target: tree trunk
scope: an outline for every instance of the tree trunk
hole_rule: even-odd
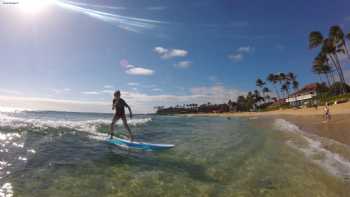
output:
[[[339,77],[340,82],[341,80],[341,75],[337,64],[336,61],[335,61],[333,56],[331,55],[329,55],[330,58],[332,62]]]
[[[329,77],[328,73],[325,73],[326,78],[328,83],[328,87],[330,87],[331,86]]]
[[[321,85],[323,82],[321,76],[321,74],[319,72],[318,74],[320,81]]]
[[[345,80],[343,72],[342,67],[337,54],[335,53],[334,52],[335,59],[339,66],[340,76],[341,76],[342,88],[342,93],[345,94],[345,90],[344,83],[345,85]]]
[[[347,44],[345,39],[343,40],[344,44],[344,48],[349,59],[350,61],[350,56]]]
[[[342,67],[337,54],[335,53],[334,52],[335,59],[339,67],[340,74],[342,82],[345,83],[345,79],[343,74]]]
[[[280,96],[278,91],[274,83],[273,86],[275,90],[276,94],[278,98],[279,100],[280,98]]]

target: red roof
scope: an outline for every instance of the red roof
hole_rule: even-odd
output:
[[[289,96],[293,96],[296,95],[310,92],[315,91],[316,91],[319,86],[319,84],[317,83],[310,83],[312,84],[308,84],[303,87],[303,88],[296,92],[295,92]]]

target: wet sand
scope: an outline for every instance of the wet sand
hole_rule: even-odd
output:
[[[315,108],[289,109],[264,112],[241,112],[237,113],[205,114],[192,114],[195,116],[199,115],[212,116],[235,117],[248,117],[252,119],[267,117],[283,118],[295,124],[304,131],[319,135],[319,136],[329,138],[335,140],[344,144],[350,145],[350,102],[345,103],[332,105],[329,107],[332,118],[329,122],[325,123],[323,120],[324,107],[322,106]]]
[[[281,117],[297,125],[301,129],[306,132],[310,132],[319,135],[319,136],[329,138],[335,140],[344,144],[350,145],[350,114],[340,114],[336,115],[333,115],[331,120],[328,122],[322,122],[323,117],[320,115],[300,116],[296,116],[290,115]]]

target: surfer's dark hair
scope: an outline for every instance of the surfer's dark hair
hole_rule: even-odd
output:
[[[119,95],[121,94],[119,90],[118,90],[114,92],[114,95],[120,94]]]

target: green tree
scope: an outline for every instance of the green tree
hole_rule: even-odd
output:
[[[280,96],[276,86],[277,80],[277,75],[276,75],[272,73],[270,73],[267,78],[267,82],[268,80],[272,85],[275,90],[276,94],[277,97],[280,98]]]
[[[330,38],[324,38],[322,34],[320,32],[316,31],[310,33],[309,36],[309,48],[312,48],[310,49],[321,47],[321,54],[329,57],[334,66],[335,67],[341,82],[345,82],[341,64],[339,60],[338,53],[344,50],[341,45],[337,44],[339,45],[336,44],[340,42],[339,39],[340,34],[339,31],[334,30],[337,29],[333,27],[330,31],[329,34],[330,34]]]

